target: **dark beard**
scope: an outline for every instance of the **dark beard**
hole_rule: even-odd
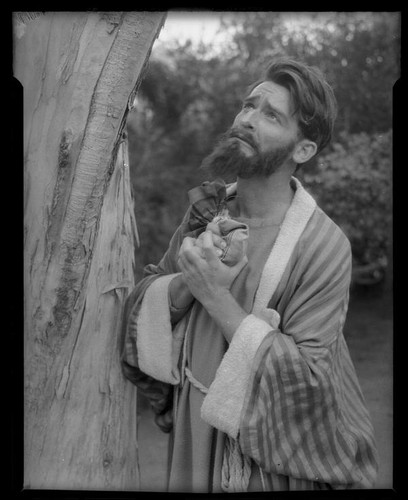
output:
[[[213,151],[203,160],[200,168],[212,178],[216,178],[221,177],[224,181],[229,182],[235,181],[237,177],[248,179],[256,176],[263,177],[268,177],[279,169],[287,159],[294,146],[293,142],[285,146],[281,146],[266,154],[260,153],[256,145],[251,138],[240,133],[233,129],[231,129],[222,135]],[[254,148],[254,154],[248,158],[242,151],[240,143],[236,137],[237,135],[246,140]]]

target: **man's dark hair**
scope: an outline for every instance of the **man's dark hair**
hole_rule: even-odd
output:
[[[304,138],[314,141],[317,145],[317,154],[330,142],[337,113],[337,103],[332,89],[319,69],[288,58],[280,58],[273,61],[268,67],[263,78],[259,80],[250,87],[250,92],[263,81],[271,81],[286,88],[290,93],[295,108],[294,112],[297,117],[300,130]]]

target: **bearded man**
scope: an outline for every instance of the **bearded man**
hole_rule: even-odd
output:
[[[230,130],[202,164],[215,179],[189,192],[191,205],[159,264],[146,266],[146,275],[129,296],[125,312],[122,360],[125,375],[149,397],[159,426],[171,434],[168,479],[168,490],[174,492],[229,492],[373,487],[376,475],[377,458],[372,425],[342,331],[347,311],[351,270],[351,245],[342,231],[318,206],[292,174],[330,142],[337,107],[332,90],[318,70],[292,60],[280,59],[270,64],[263,79],[252,86]],[[237,182],[226,185],[223,179],[232,178]]]

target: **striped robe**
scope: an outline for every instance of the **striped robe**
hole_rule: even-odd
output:
[[[286,489],[293,485],[327,484],[334,488],[372,487],[376,478],[377,458],[372,425],[342,331],[346,317],[351,270],[351,256],[350,245],[345,235],[319,208],[297,179],[292,178],[296,192],[261,276],[252,311],[239,326],[221,362],[202,404],[201,417],[204,421],[239,442],[242,452],[260,466],[269,489]],[[159,419],[171,413],[171,387],[180,384],[179,358],[183,337],[174,329],[168,303],[168,284],[177,273],[176,254],[183,237],[191,232],[188,213],[170,244],[170,249],[158,267],[150,268],[150,274],[131,295],[125,323],[123,362],[125,375],[149,394]],[[233,184],[228,189],[228,195],[236,189]],[[167,314],[158,314],[167,307]]]

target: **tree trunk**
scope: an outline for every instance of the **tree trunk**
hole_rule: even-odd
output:
[[[154,42],[166,17],[161,13],[121,12],[85,13],[47,13],[31,21],[14,14],[14,74],[24,87],[24,251],[25,331],[24,335],[25,397],[24,430],[24,487],[39,489],[70,489],[135,490],[139,487],[136,429],[136,391],[122,376],[119,360],[119,328],[123,302],[133,281],[136,228],[130,189],[126,144],[123,133],[126,117]]]

